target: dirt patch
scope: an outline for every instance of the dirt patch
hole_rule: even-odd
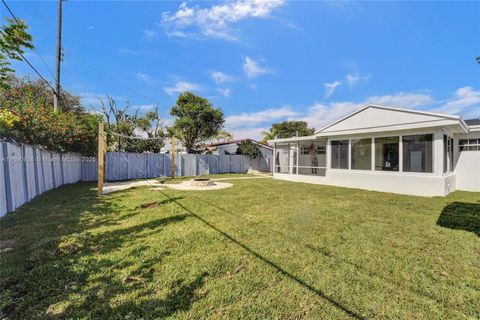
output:
[[[18,244],[18,240],[16,239],[7,239],[5,240],[1,240],[0,243],[0,252],[2,253],[12,251]]]
[[[142,204],[140,207],[144,209],[149,208],[153,208],[158,206],[158,202],[154,202],[150,203]]]

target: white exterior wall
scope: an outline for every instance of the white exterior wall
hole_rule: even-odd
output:
[[[455,135],[454,140],[454,151],[455,165],[454,170],[457,177],[456,182],[458,190],[471,191],[480,191],[480,151],[467,151],[459,152],[459,139],[471,139],[480,138],[480,132],[470,132],[472,133]]]
[[[295,181],[362,189],[411,195],[430,196],[444,196],[456,189],[456,176],[455,172],[443,174],[443,139],[444,131],[440,128],[425,128],[399,131],[381,132],[347,135],[329,136],[327,144],[327,170],[325,176],[315,176],[292,174],[284,174],[274,173],[274,178]],[[400,136],[400,144],[399,148],[400,156],[400,167],[398,172],[382,171],[374,171],[374,148],[372,140],[372,170],[331,169],[331,140],[338,140]],[[403,161],[401,136],[406,135],[414,135],[417,134],[433,134],[433,173],[424,173],[402,172],[402,165]],[[349,149],[349,163],[351,160],[350,154],[351,147]]]
[[[430,176],[423,176],[420,174],[397,174],[389,172],[375,172],[356,170],[351,171],[334,169],[335,170],[327,170],[325,177],[302,175],[274,173],[274,178],[285,180],[310,183],[362,189],[376,191],[411,195],[426,196],[445,196],[451,188],[454,188],[455,175],[452,174],[446,177]]]

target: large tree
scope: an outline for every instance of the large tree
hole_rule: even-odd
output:
[[[288,138],[296,136],[298,133],[298,136],[304,136],[313,135],[316,129],[312,128],[309,128],[307,122],[303,121],[283,121],[285,122],[271,124],[272,126],[269,131],[263,132],[264,136],[262,143],[272,139],[279,138]]]
[[[15,20],[7,18],[7,23],[0,28],[0,88],[4,89],[8,89],[8,77],[14,72],[8,59],[17,60],[21,61],[25,48],[33,49],[32,38],[28,31],[28,27],[23,20]]]
[[[201,144],[210,139],[214,138],[220,131],[223,127],[224,121],[224,114],[220,109],[214,108],[212,104],[206,99],[190,92],[183,92],[178,98],[175,106],[172,107],[170,113],[175,119],[174,125],[169,128],[169,133],[181,141],[184,145],[188,153],[197,153],[201,151]]]

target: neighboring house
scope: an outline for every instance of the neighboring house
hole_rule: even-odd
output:
[[[251,139],[240,139],[238,140],[233,140],[222,142],[212,143],[205,146],[207,153],[223,155],[233,155],[237,154],[238,145],[243,142],[251,142],[256,144],[259,146],[262,153],[262,161],[264,161],[267,168],[272,168],[273,160],[273,148],[267,144]]]
[[[366,107],[324,127],[311,136],[270,140],[274,147],[274,178],[288,180],[415,195],[430,196],[444,196],[455,190],[480,191],[480,120],[464,120],[459,116],[374,105],[367,105]]]
[[[267,144],[251,139],[241,139],[237,140],[233,140],[221,142],[212,143],[205,146],[208,152],[215,154],[225,155],[224,154],[230,155],[237,154],[238,146],[240,143],[247,142],[251,142],[258,145],[264,157],[271,157],[273,154],[273,148]]]

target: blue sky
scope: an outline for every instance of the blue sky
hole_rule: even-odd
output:
[[[474,59],[480,55],[480,2],[394,2],[246,0],[234,0],[225,2],[195,1],[66,1],[64,5],[62,86],[81,96],[86,106],[97,107],[98,98],[109,94],[122,103],[127,102],[146,111],[152,104],[159,103],[165,119],[179,92],[188,89],[208,98],[216,107],[221,107],[227,117],[226,127],[238,138],[249,137],[257,138],[274,122],[289,119],[304,119],[317,128],[355,110],[369,102],[391,106],[422,109],[462,115],[466,118],[480,117],[480,65]],[[54,67],[56,24],[56,1],[7,1],[14,13],[28,22],[36,47],[52,71]],[[48,79],[54,80],[35,52],[28,52],[28,58]],[[33,75],[23,63],[14,63],[18,75]],[[8,15],[3,5],[0,12],[2,19]]]

